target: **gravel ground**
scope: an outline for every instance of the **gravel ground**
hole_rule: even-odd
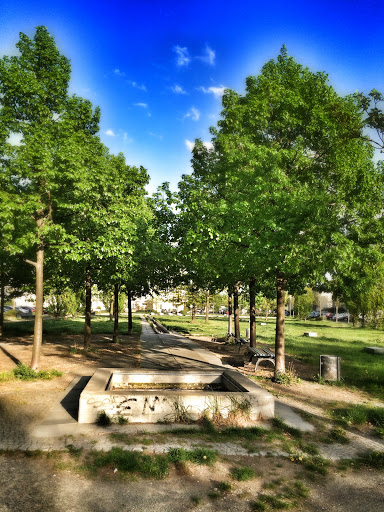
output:
[[[33,445],[30,436],[31,428],[41,422],[47,412],[62,396],[65,389],[75,375],[91,375],[97,366],[139,366],[139,342],[113,347],[102,337],[95,342],[96,352],[87,356],[70,348],[81,345],[80,337],[71,336],[57,342],[52,339],[45,340],[43,368],[55,368],[64,370],[64,376],[51,381],[0,383],[0,449],[8,448],[0,456],[0,512],[37,511],[140,511],[155,510],[160,512],[207,511],[230,510],[236,512],[250,511],[252,503],[263,493],[278,494],[281,485],[292,486],[295,481],[303,481],[310,489],[309,497],[301,500],[296,510],[304,512],[369,512],[382,510],[384,501],[384,472],[365,469],[340,471],[333,467],[327,477],[316,476],[312,481],[299,465],[279,456],[269,457],[258,454],[247,455],[244,448],[216,445],[224,456],[212,468],[192,465],[171,469],[170,474],[165,480],[126,479],[112,468],[98,476],[90,477],[77,467],[66,462],[66,454],[58,455],[51,451],[71,443],[78,446],[110,449],[109,431],[97,431],[71,438],[59,438],[44,446],[51,455],[38,454],[34,458],[22,451],[40,446]],[[381,405],[363,394],[329,386],[322,386],[303,380],[298,384],[285,389],[268,384],[271,391],[278,394],[281,401],[304,412],[312,414],[321,428],[329,422],[326,411],[334,403],[366,403]],[[384,451],[383,443],[367,431],[350,431],[348,445],[321,445],[322,453],[331,459],[354,456],[364,448]],[[6,349],[16,359],[29,363],[31,338],[7,340]],[[257,476],[247,483],[231,480],[230,469],[238,466],[252,466]],[[201,345],[212,350],[215,354],[232,361],[238,357],[231,349],[211,344],[205,339],[199,339]],[[0,371],[10,370],[16,364],[0,349]],[[231,481],[233,487],[229,492],[219,494],[217,490],[222,481]],[[160,452],[168,446],[164,444],[137,448]],[[208,497],[216,489],[216,499]],[[250,372],[242,367],[244,373]]]

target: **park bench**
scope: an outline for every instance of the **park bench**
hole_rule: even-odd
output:
[[[258,366],[261,361],[270,361],[274,366],[275,364],[275,355],[272,351],[267,348],[260,348],[248,347],[248,352],[250,356],[249,363],[251,363],[254,358],[256,359],[255,366],[255,373],[257,370]]]

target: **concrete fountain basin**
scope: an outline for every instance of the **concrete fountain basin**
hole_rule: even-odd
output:
[[[94,374],[80,395],[78,423],[96,423],[98,413],[102,411],[112,417],[122,417],[133,423],[144,423],[196,421],[205,415],[209,417],[219,414],[224,418],[240,413],[251,423],[274,418],[274,399],[272,395],[257,384],[235,370],[223,368],[204,370],[161,370],[100,368]]]

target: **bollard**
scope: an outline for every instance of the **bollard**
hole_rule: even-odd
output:
[[[246,338],[249,339],[250,337],[250,328],[246,328]]]
[[[320,376],[326,380],[333,381],[340,380],[340,357],[336,356],[324,355],[320,355]]]

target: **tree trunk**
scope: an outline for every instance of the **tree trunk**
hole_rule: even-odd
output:
[[[112,322],[114,318],[114,301],[112,296],[111,298],[109,308],[109,320]]]
[[[234,319],[235,335],[236,339],[240,339],[240,323],[239,308],[239,304],[238,300],[239,298],[238,293],[239,287],[239,283],[235,283],[233,290],[234,304]]]
[[[338,304],[336,304],[336,319],[335,320],[337,324],[338,321]]]
[[[192,309],[192,314],[191,323],[194,323],[195,322],[196,310],[196,306],[193,302]]]
[[[91,271],[90,265],[88,265],[86,269],[85,292],[85,319],[84,342],[84,348],[86,351],[90,347],[91,333],[91,315],[92,295],[91,286],[92,288]]]
[[[232,302],[233,300],[232,293],[229,289],[228,292],[228,333],[232,334],[233,332],[233,311]]]
[[[0,278],[0,337],[4,336],[3,335],[4,315],[5,292],[4,287],[5,289],[4,280],[4,272],[2,267]]]
[[[35,312],[34,335],[33,349],[32,350],[31,368],[35,370],[38,368],[40,360],[42,340],[42,333],[43,327],[42,323],[43,319],[43,282],[44,260],[44,251],[43,242],[41,241],[37,250],[35,267],[36,277],[36,305]]]
[[[208,323],[209,321],[209,300],[210,296],[209,292],[207,292],[206,296],[206,300],[205,317],[205,322]]]
[[[249,285],[250,301],[250,347],[256,347],[256,304],[255,306],[256,296],[255,289],[256,283],[256,279],[252,278]]]
[[[132,317],[132,293],[130,289],[127,290],[128,308],[128,335],[131,335],[132,333],[133,326]]]
[[[276,283],[277,297],[276,331],[275,336],[275,378],[278,372],[285,372],[285,293],[287,281],[282,275],[278,274]]]
[[[113,337],[112,342],[115,343],[118,341],[118,324],[119,318],[118,320],[119,314],[119,285],[115,283],[114,290],[114,326]]]

